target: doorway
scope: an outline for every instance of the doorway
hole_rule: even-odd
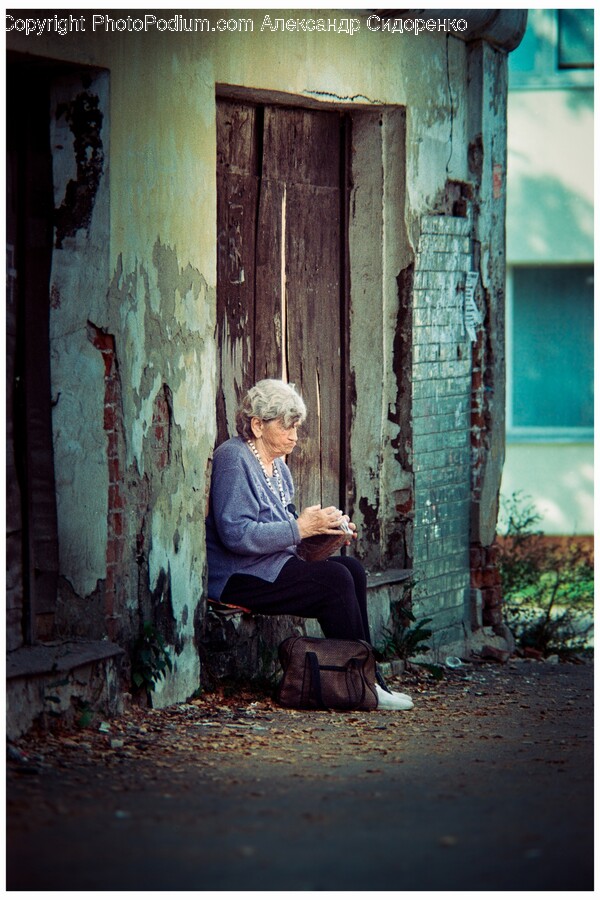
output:
[[[219,380],[217,400],[218,444],[235,433],[235,413],[240,396],[256,381],[266,377],[281,378],[294,384],[306,402],[308,413],[292,463],[299,507],[317,503],[345,506],[349,446],[346,439],[349,396],[347,324],[348,310],[347,267],[348,154],[350,119],[343,111],[322,111],[222,100],[217,101],[217,201],[218,215],[217,326],[219,357]]]
[[[6,354],[7,365],[7,650],[53,636],[58,571],[58,552],[51,413],[49,326],[49,286],[52,257],[54,203],[50,141],[50,70],[45,64],[10,59],[7,68],[7,262],[8,270]]]

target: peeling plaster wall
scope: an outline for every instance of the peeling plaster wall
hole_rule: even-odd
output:
[[[104,365],[101,357],[89,343],[86,328],[87,319],[100,320],[104,317],[108,267],[106,249],[109,231],[109,194],[103,140],[108,133],[108,78],[106,73],[94,73],[93,77],[77,75],[57,79],[54,85],[50,123],[55,203],[57,222],[50,288],[50,333],[55,464],[61,576],[81,598],[91,595],[106,571],[108,476],[104,430]],[[89,182],[87,168],[80,163],[85,151],[80,144],[86,143],[94,145],[89,159],[96,159],[96,177]],[[90,114],[87,118],[82,111],[87,105]]]
[[[484,321],[473,350],[471,410],[471,528],[472,558],[482,560],[481,567],[472,566],[472,586],[478,588],[482,572],[496,562],[495,541],[501,482],[505,456],[505,395],[506,373],[505,344],[505,275],[506,159],[507,60],[505,55],[496,53],[487,44],[475,44],[469,50],[470,91],[469,116],[470,146],[469,169],[477,200],[473,237],[474,266],[480,273],[479,302]],[[493,582],[482,589],[483,625],[502,629],[503,620],[501,582],[496,568]]]
[[[112,108],[120,123],[111,140],[112,178],[122,187],[113,211],[111,250],[113,276],[109,296],[109,308],[114,330],[122,335],[123,411],[128,440],[126,454],[128,470],[145,484],[146,496],[138,489],[140,510],[131,540],[138,549],[136,562],[140,585],[133,599],[141,617],[158,624],[169,645],[175,671],[153,692],[155,706],[187,698],[200,686],[200,667],[196,644],[196,626],[203,607],[204,527],[208,463],[215,438],[216,351],[214,338],[216,293],[215,170],[214,82],[211,59],[197,43],[155,33],[129,43],[113,36],[104,44],[111,57]],[[171,456],[161,468],[153,410],[165,384],[171,392]]]
[[[351,194],[349,228],[351,297],[350,320],[350,358],[354,398],[351,441],[353,481],[348,507],[359,528],[358,554],[373,572],[391,566],[407,568],[412,552],[410,519],[401,508],[412,496],[412,467],[406,456],[406,445],[410,443],[410,401],[403,394],[403,374],[411,365],[410,346],[398,353],[399,311],[398,275],[413,259],[405,224],[405,177],[406,119],[404,110],[387,110],[374,114],[358,114],[353,118],[352,177],[354,186]]]
[[[351,359],[354,396],[352,443],[355,471],[352,501],[363,536],[362,553],[372,566],[410,564],[413,556],[414,458],[410,444],[410,364],[399,382],[394,366],[406,360],[410,284],[402,281],[416,257],[423,217],[435,212],[448,181],[473,181],[468,150],[471,138],[469,82],[481,79],[480,65],[494,64],[494,50],[478,61],[465,43],[443,34],[371,33],[363,26],[356,35],[259,32],[264,13],[256,11],[254,33],[86,33],[30,38],[12,31],[8,47],[107,70],[94,84],[106,109],[105,167],[89,217],[81,217],[81,228],[63,235],[52,279],[57,301],[52,316],[53,379],[58,400],[55,413],[62,575],[70,587],[69,602],[80,603],[102,594],[112,633],[127,644],[144,618],[161,624],[174,657],[175,671],[154,695],[158,704],[187,698],[199,685],[195,627],[203,614],[204,520],[210,458],[214,442],[217,351],[215,331],[216,245],[216,159],[215,94],[218,85],[241,86],[264,97],[314,106],[320,101],[357,110],[353,166],[364,174],[353,199],[362,227],[372,218],[373,229],[352,235],[352,328]],[[55,156],[58,206],[65,186],[77,171],[75,151]],[[493,74],[480,108],[489,102],[492,121],[483,138],[487,166],[502,108],[494,109]],[[486,289],[498,263],[484,236],[488,221],[481,220],[481,269]],[[493,496],[499,453],[482,463],[481,497]],[[379,137],[360,133],[362,125],[383,106],[402,108],[384,114]],[[491,169],[482,174],[482,190],[490,192]],[[62,122],[64,146],[73,146]],[[110,218],[107,197],[110,166]]]
[[[153,702],[160,704],[188,697],[200,684],[200,668],[195,639],[203,592],[206,473],[215,435],[214,408],[216,353],[214,338],[214,230],[204,226],[214,213],[214,133],[205,138],[215,90],[211,82],[211,104],[184,108],[191,71],[185,60],[170,62],[172,93],[164,88],[160,68],[141,50],[119,63],[111,53],[95,55],[111,72],[94,73],[90,95],[99,94],[106,164],[85,209],[76,210],[78,139],[89,147],[90,140],[75,133],[65,114],[52,116],[57,227],[51,291],[54,422],[62,586],[58,619],[58,633],[89,637],[111,636],[129,649],[143,621],[154,622],[167,637],[174,665],[173,675],[159,686]],[[89,70],[56,83],[56,110],[78,97]],[[167,425],[155,413],[167,386],[170,401]],[[193,264],[202,259],[208,278]],[[192,120],[200,131],[188,137]],[[154,47],[159,59],[163,58],[163,45]],[[111,163],[109,217],[109,158]]]
[[[376,569],[381,565],[381,524],[379,515],[382,487],[380,476],[383,464],[384,424],[379,388],[382,378],[381,366],[371,364],[374,358],[383,360],[385,342],[382,299],[384,291],[381,249],[383,242],[383,176],[382,129],[372,129],[373,117],[366,114],[355,119],[353,125],[352,171],[357,187],[353,189],[350,199],[349,250],[352,261],[350,321],[350,362],[353,391],[351,454],[353,462],[353,479],[352,492],[348,499],[348,509],[358,526],[360,535],[357,551],[366,565]]]

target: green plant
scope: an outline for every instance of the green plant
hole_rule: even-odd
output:
[[[399,658],[405,660],[420,653],[427,652],[430,648],[426,642],[432,635],[432,630],[426,626],[433,620],[429,618],[424,618],[418,621],[411,610],[404,606],[397,605],[392,612],[392,628],[384,630],[384,641],[377,649],[383,659]]]
[[[76,721],[77,726],[80,728],[88,728],[92,723],[94,715],[93,711],[90,706],[85,700],[80,705],[80,714]]]
[[[504,610],[507,623],[520,647],[529,647],[544,654],[553,653],[562,654],[586,649],[592,627],[594,572],[591,552],[574,538],[557,542],[550,541],[539,528],[540,517],[529,499],[518,492],[504,502],[502,513],[503,535],[499,545],[498,567],[501,575],[504,597]]]
[[[148,692],[154,690],[158,681],[165,677],[166,671],[172,671],[172,662],[163,637],[151,623],[145,623],[141,633],[134,646],[132,657],[132,681],[135,688]]]

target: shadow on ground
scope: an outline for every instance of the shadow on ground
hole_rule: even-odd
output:
[[[132,709],[119,720],[47,735],[32,735],[9,748],[7,791],[8,823],[7,889],[12,890],[593,890],[593,665],[511,661],[504,666],[474,663],[446,673],[440,682],[414,667],[393,685],[412,694],[416,705],[412,712],[309,713],[279,709],[267,694],[249,691],[227,696],[222,691],[163,711]]]

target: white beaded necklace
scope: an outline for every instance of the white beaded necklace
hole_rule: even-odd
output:
[[[269,487],[273,494],[277,495],[277,493],[269,475],[257,449],[253,441],[249,440],[247,442],[250,449],[256,458],[259,464]],[[273,475],[274,475],[282,505],[286,508],[286,499],[280,472],[275,460],[273,460]]]

